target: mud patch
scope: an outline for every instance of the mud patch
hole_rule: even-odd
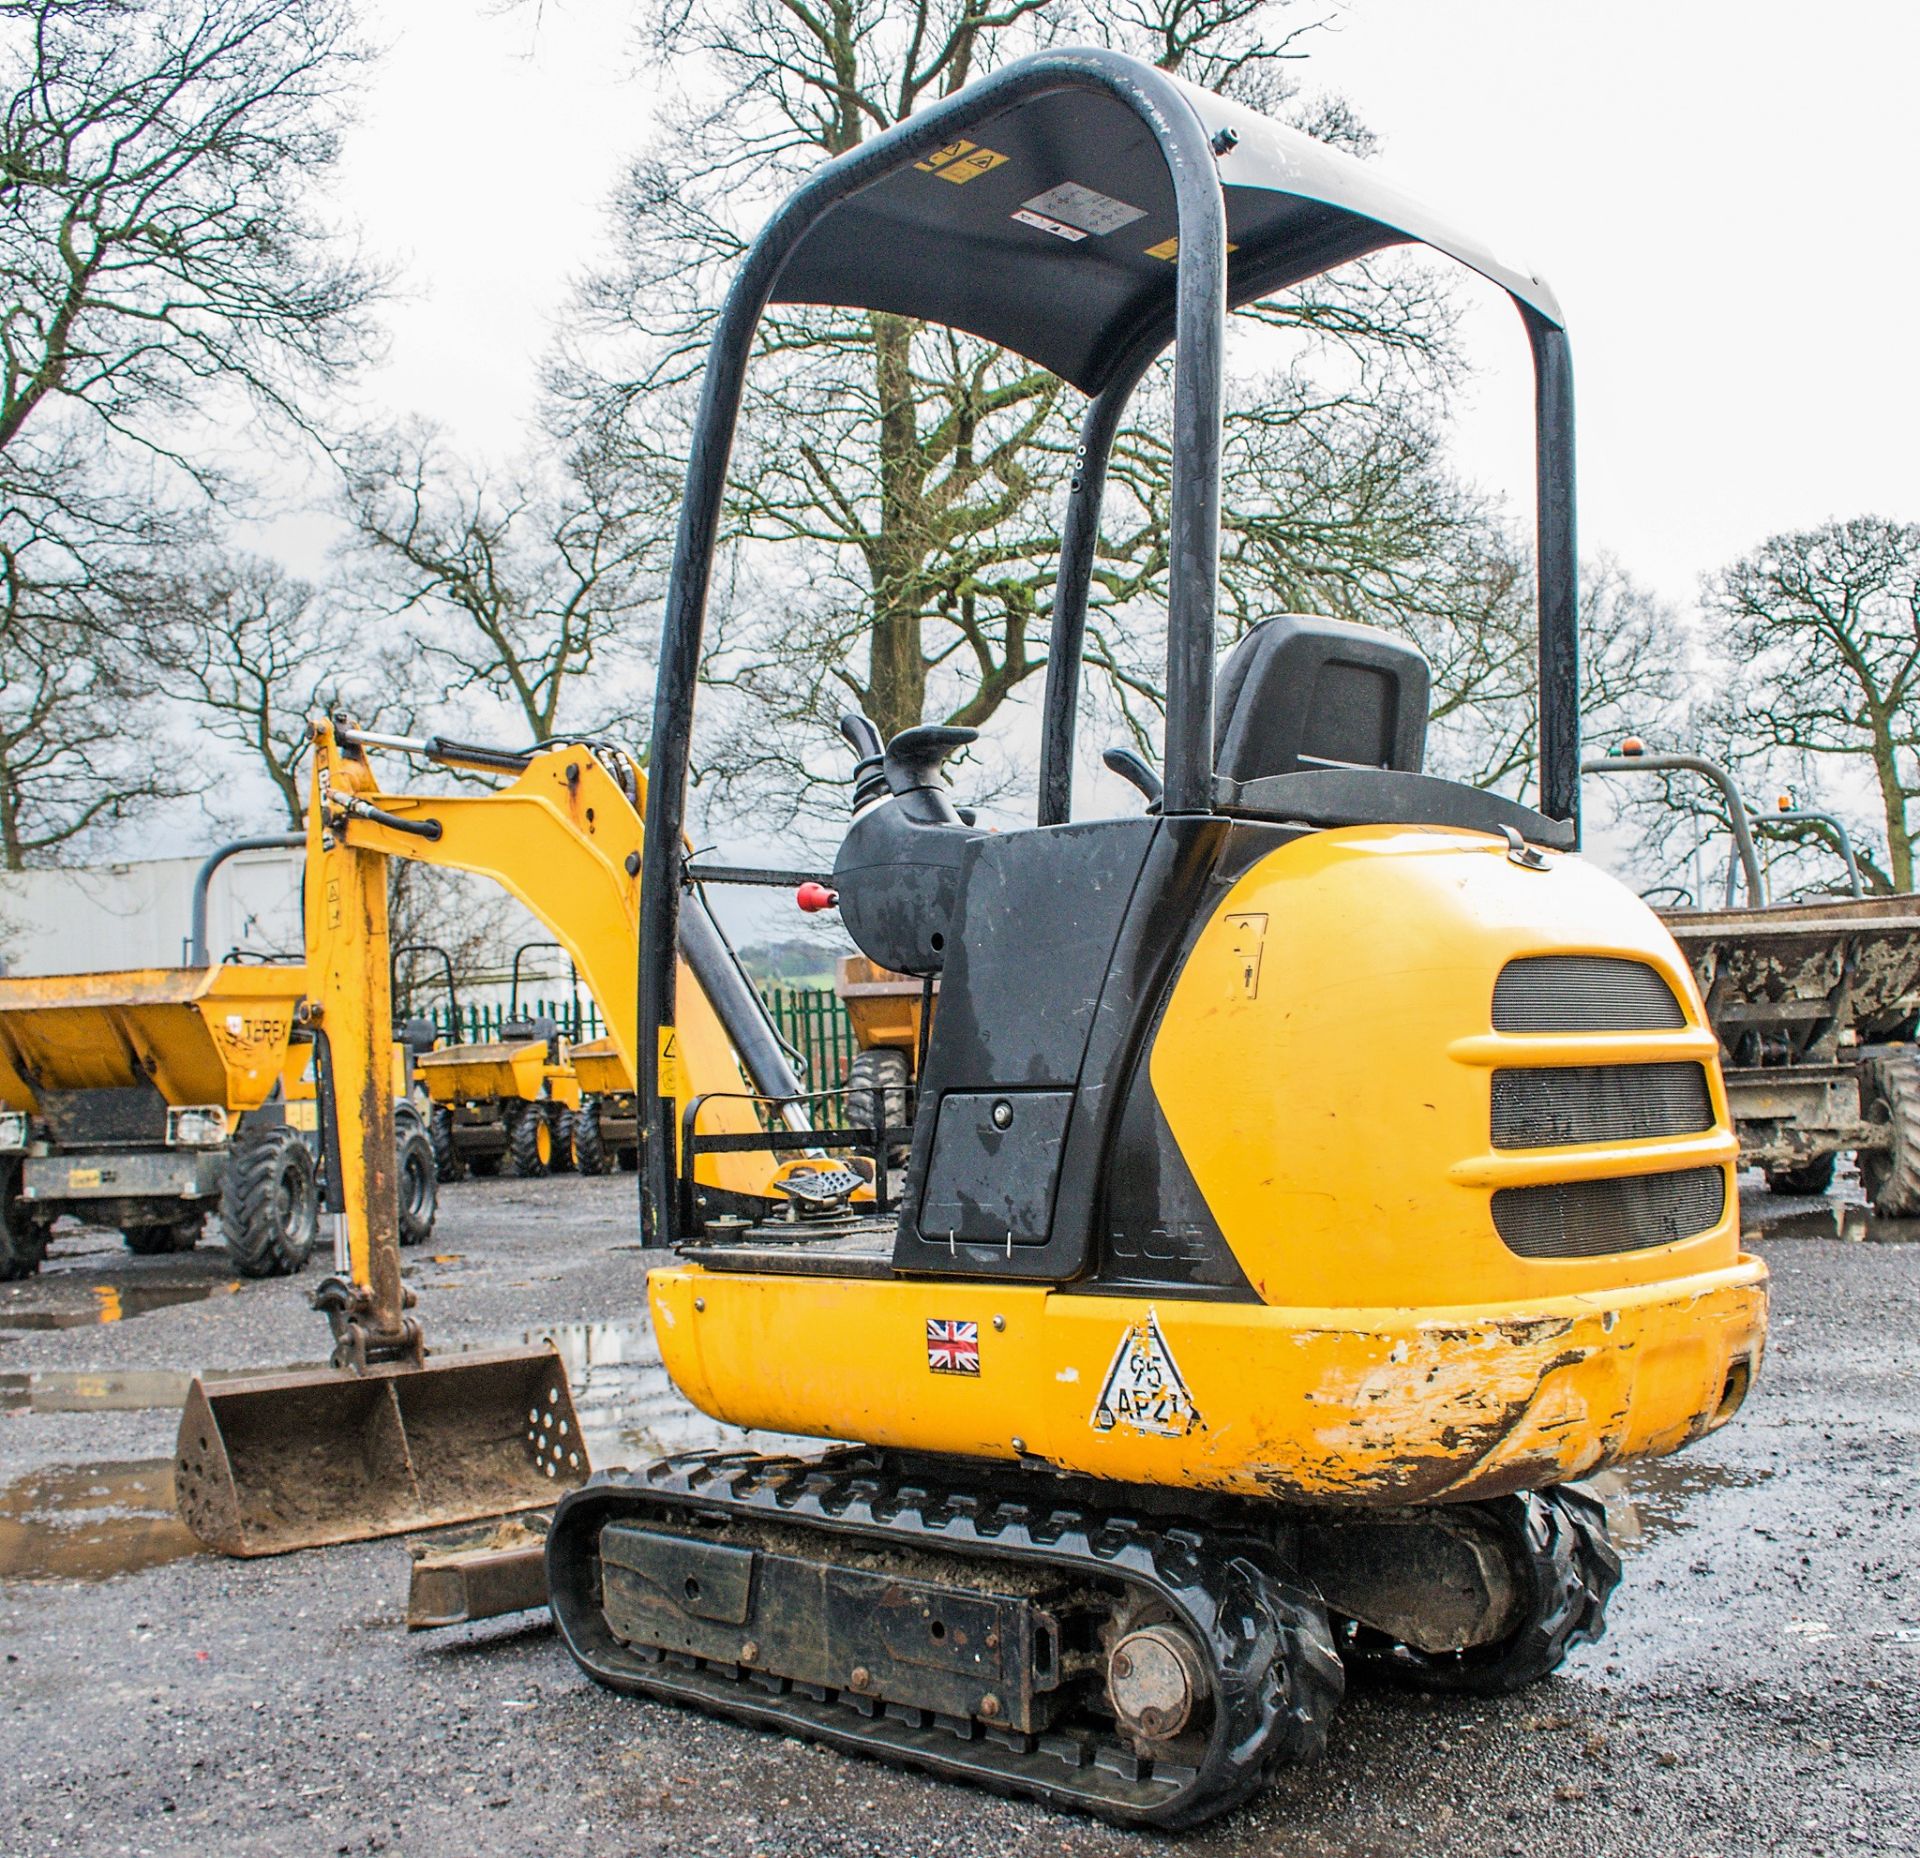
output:
[[[98,1581],[150,1568],[200,1552],[200,1544],[175,1514],[172,1466],[168,1459],[48,1467],[25,1475],[0,1490],[0,1579]]]

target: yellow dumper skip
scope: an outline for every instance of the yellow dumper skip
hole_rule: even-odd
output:
[[[226,964],[204,969],[150,969],[67,976],[0,978],[0,1104],[35,1114],[46,1091],[120,1088],[148,1080],[170,1106],[217,1105],[233,1115],[260,1108],[286,1071],[296,1009],[306,992],[305,967]]]
[[[416,1073],[436,1103],[453,1104],[493,1099],[535,1101],[550,1093],[558,1101],[576,1103],[580,1089],[569,1067],[550,1064],[546,1039],[519,1041],[488,1041],[443,1047],[420,1055],[415,1062]]]

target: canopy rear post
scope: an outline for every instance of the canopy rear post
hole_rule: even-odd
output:
[[[1550,818],[1572,822],[1576,850],[1579,842],[1580,733],[1577,536],[1575,522],[1575,472],[1572,370],[1567,332],[1516,297],[1529,339],[1535,366],[1536,412],[1537,645],[1539,660],[1539,757],[1540,811]]]

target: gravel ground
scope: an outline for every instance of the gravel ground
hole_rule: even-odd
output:
[[[216,1246],[181,1258],[131,1259],[108,1234],[65,1237],[39,1280],[0,1289],[0,1843],[8,1858],[43,1854],[601,1854],[1136,1853],[1173,1846],[601,1691],[579,1676],[550,1630],[521,1620],[413,1638],[401,1629],[408,1552],[393,1541],[238,1563],[198,1554],[167,1515],[167,1463],[183,1370],[312,1363],[325,1347],[302,1280],[232,1286]],[[1838,1242],[1826,1209],[1748,1195],[1775,1278],[1774,1342],[1742,1418],[1692,1451],[1634,1477],[1639,1533],[1606,1639],[1528,1695],[1493,1705],[1358,1690],[1342,1706],[1325,1763],[1281,1776],[1253,1805],[1178,1844],[1194,1854],[1583,1854],[1912,1853],[1920,1843],[1920,1513],[1920,1244]],[[436,1345],[493,1345],[554,1329],[585,1383],[581,1405],[602,1462],[715,1437],[667,1388],[638,1317],[647,1257],[631,1246],[631,1180],[474,1183],[445,1190],[439,1231],[410,1267]]]

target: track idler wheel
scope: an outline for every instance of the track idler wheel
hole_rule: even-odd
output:
[[[1515,1621],[1498,1641],[1451,1652],[1427,1652],[1360,1627],[1351,1628],[1345,1655],[1349,1667],[1375,1671],[1429,1692],[1502,1696],[1529,1686],[1556,1671],[1573,1648],[1604,1636],[1606,1604],[1621,1575],[1621,1562],[1607,1532],[1603,1505],[1581,1491],[1561,1487],[1470,1506],[1497,1534],[1509,1558],[1517,1595]]]

